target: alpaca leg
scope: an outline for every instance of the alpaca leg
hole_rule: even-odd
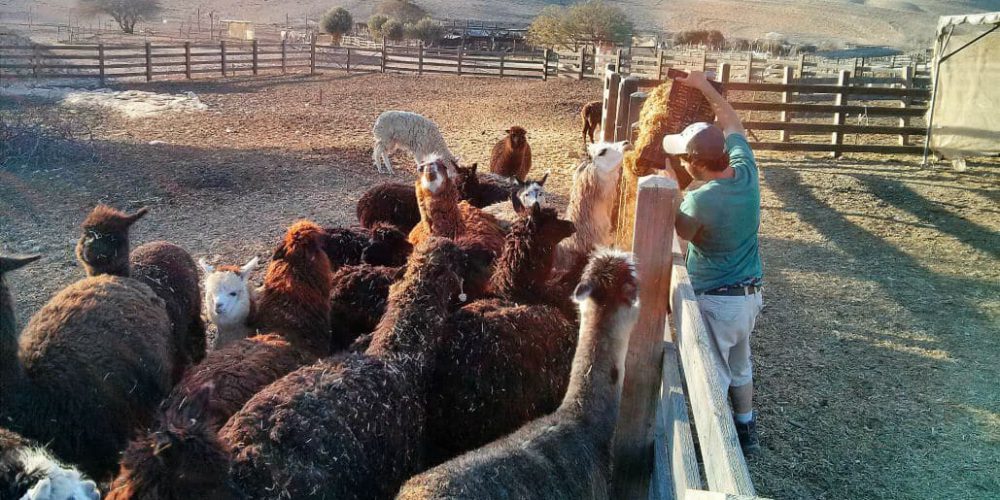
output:
[[[383,150],[382,155],[383,164],[385,169],[385,173],[390,174],[390,175],[394,173],[392,165],[391,159],[387,152]]]
[[[383,173],[383,167],[382,163],[384,160],[384,148],[381,141],[376,140],[373,150],[372,158],[373,158],[374,165],[378,173]]]

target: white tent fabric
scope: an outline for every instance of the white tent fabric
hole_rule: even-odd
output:
[[[1000,12],[994,13],[942,17],[939,23],[939,34],[935,50],[935,67],[934,96],[929,118],[930,149],[947,158],[953,158],[986,154],[1000,154],[1000,84],[1000,29],[990,32],[1000,24]]]

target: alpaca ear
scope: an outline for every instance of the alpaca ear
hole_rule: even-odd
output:
[[[240,268],[240,276],[245,283],[249,278],[250,274],[257,266],[259,262],[259,257],[256,256]]]
[[[540,181],[538,181],[539,186],[544,186],[551,172],[549,171],[547,171],[544,175]]]
[[[204,257],[198,259],[198,263],[205,275],[212,274],[215,270],[214,266],[209,264]]]
[[[284,241],[279,243],[279,244],[273,252],[271,260],[279,260],[284,259],[287,251],[285,247]]]
[[[563,235],[563,239],[567,238],[575,234],[576,230],[575,224],[571,221],[565,220],[559,220],[560,234]]]
[[[150,210],[146,207],[143,207],[133,214],[126,216],[127,221],[129,226],[133,224],[147,214]]]
[[[210,382],[202,385],[197,388],[185,397],[183,404],[178,413],[179,420],[176,424],[181,424],[185,427],[202,420],[205,416],[206,412],[210,405],[215,389],[214,383]]]
[[[4,273],[18,269],[35,261],[41,258],[40,254],[27,256],[6,256],[0,257],[0,273]]]
[[[470,168],[472,173],[475,174],[477,171],[478,167],[478,163],[473,163]]]
[[[578,303],[582,303],[584,301],[589,298],[593,291],[593,288],[591,284],[587,282],[582,282],[578,284],[573,294],[573,300]]]

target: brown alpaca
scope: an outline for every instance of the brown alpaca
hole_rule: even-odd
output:
[[[106,274],[128,277],[130,273],[129,253],[130,249],[129,228],[137,221],[149,212],[145,207],[132,214],[128,215],[104,204],[98,204],[87,217],[82,225],[82,235],[76,246],[76,254],[88,277]]]
[[[496,219],[490,215],[464,201],[459,201],[459,192],[447,173],[444,163],[439,160],[417,166],[419,175],[415,187],[422,221],[410,232],[409,241],[415,246],[431,236],[438,236],[456,240],[463,239],[471,239],[477,241],[498,255],[502,252],[504,241],[504,233]]]
[[[274,498],[277,492],[288,498],[391,499],[403,481],[425,467],[423,456],[427,380],[435,359],[434,354],[446,328],[448,312],[459,296],[464,254],[452,241],[433,237],[415,249],[402,280],[392,286],[387,313],[381,321],[366,352],[333,357],[295,371],[257,394],[220,430],[219,439],[231,445],[233,454],[232,481],[250,498]]]
[[[581,119],[583,130],[583,140],[584,148],[586,148],[588,136],[591,144],[595,143],[594,136],[596,129],[600,128],[603,116],[603,101],[594,101],[585,104],[581,110]]]
[[[513,177],[520,181],[524,181],[531,168],[531,149],[526,138],[527,130],[518,126],[513,126],[506,131],[507,136],[496,143],[492,151],[490,167],[490,172],[507,177]]]
[[[569,388],[555,413],[528,423],[512,434],[452,460],[410,479],[400,490],[396,498],[400,500],[455,499],[608,499],[611,476],[611,447],[618,415],[629,337],[638,315],[638,285],[631,255],[598,252],[591,260],[574,295],[580,310],[579,342],[572,364]],[[464,422],[455,420],[454,427],[461,427]]]
[[[165,412],[178,411],[192,395],[206,385],[213,385],[213,395],[204,405],[202,413],[208,427],[216,430],[251,397],[269,384],[299,367],[313,362],[329,353],[331,339],[329,315],[332,272],[325,250],[327,242],[326,231],[311,222],[301,221],[291,226],[273,255],[257,303],[257,313],[251,322],[260,334],[228,344],[224,348],[209,353],[204,361],[186,374],[164,403]],[[176,451],[177,460],[169,462],[154,459],[145,443],[149,441],[147,437],[134,441],[130,446],[115,484],[122,492],[116,498],[186,498],[182,495],[158,497],[136,485],[149,484],[169,484],[171,477],[182,488],[179,468],[187,457]],[[184,443],[184,437],[161,425],[156,434],[172,443]]]

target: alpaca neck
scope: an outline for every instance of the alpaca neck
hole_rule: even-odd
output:
[[[507,238],[503,253],[497,264],[490,286],[493,295],[509,300],[517,301],[519,297],[529,296],[538,291],[539,286],[543,286],[551,275],[554,257],[554,249],[540,246],[533,246],[527,238],[518,236],[512,232]]]
[[[328,354],[330,341],[330,295],[332,284],[329,278],[329,270],[325,273],[315,271],[311,263],[301,262],[294,266],[282,261],[273,263],[265,279],[264,289],[260,296],[253,324],[257,332],[267,333],[271,332],[278,333],[287,338],[293,345],[302,346],[320,355]]]
[[[422,220],[428,224],[431,235],[454,238],[462,234],[464,226],[458,206],[459,200],[459,194],[456,187],[451,182],[447,182],[440,192],[434,195],[425,192],[419,205]],[[417,190],[421,190],[420,185]]]
[[[423,364],[424,358],[432,353],[437,338],[441,336],[448,313],[448,308],[451,298],[449,292],[438,288],[443,288],[443,278],[437,273],[423,273],[415,277],[404,277],[404,282],[393,286],[386,312],[374,332],[371,344],[366,352],[373,356],[404,355],[415,362]]]
[[[23,380],[23,368],[18,357],[18,332],[13,299],[4,279],[0,275],[0,398],[5,400],[4,406],[11,404],[8,391],[13,389],[16,385]]]
[[[610,442],[617,421],[621,392],[623,385],[625,362],[628,345],[629,331],[634,323],[635,311],[629,308],[612,311],[601,310],[601,306],[588,299],[581,307],[580,336],[573,362],[568,391],[558,411],[577,415],[593,428],[594,437],[600,440]]]
[[[600,178],[600,174],[596,172],[585,172],[580,175],[589,175],[589,179],[577,181],[571,194],[571,199],[567,211],[567,218],[576,225],[576,233],[567,240],[567,245],[572,249],[579,252],[589,252],[596,245],[610,245],[611,227],[612,197],[614,182],[606,182]]]

